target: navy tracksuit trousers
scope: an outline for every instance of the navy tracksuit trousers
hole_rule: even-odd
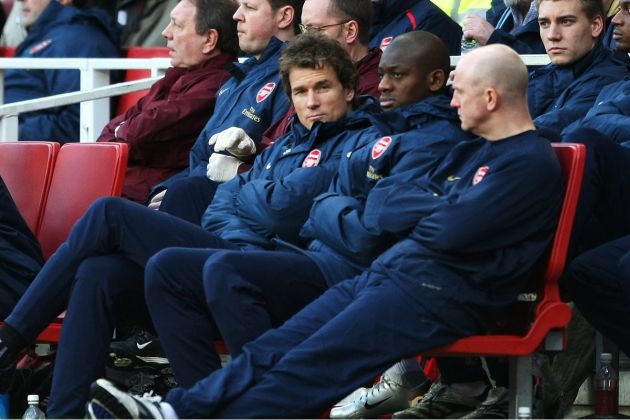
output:
[[[449,305],[449,320],[438,320],[416,300],[383,275],[367,272],[358,277],[341,282],[330,289],[278,328],[271,330],[244,346],[242,354],[222,369],[217,370],[188,389],[177,388],[167,393],[166,402],[171,404],[180,418],[278,418],[319,417],[323,411],[358,387],[368,383],[399,359],[413,356],[424,350],[451,342],[466,335],[479,334],[484,330],[461,304]]]
[[[563,282],[571,292],[574,301],[583,315],[594,327],[620,347],[626,354],[630,354],[630,326],[628,320],[630,313],[630,235],[618,239],[595,248],[577,257],[569,266]]]
[[[271,328],[279,326],[326,290],[327,284],[317,265],[307,256],[291,252],[267,251],[230,251],[206,249],[170,248],[159,252],[148,261],[145,277],[145,291],[147,302],[154,324],[173,369],[178,383],[183,387],[189,387],[221,366],[214,348],[214,341],[222,337],[233,358],[240,354],[243,346]]]
[[[201,220],[203,215],[213,198],[217,188],[218,184],[205,177],[193,176],[189,176],[174,180],[170,185],[164,197],[160,206],[160,211],[174,215],[197,225],[201,225]]]
[[[96,201],[75,225],[68,238],[44,266],[6,321],[28,341],[34,341],[38,334],[64,310],[68,308],[59,348],[48,415],[52,418],[83,415],[90,383],[100,376],[107,347],[110,341],[115,309],[121,293],[135,291],[140,297],[143,289],[143,271],[148,259],[162,249],[175,246],[209,248],[238,249],[235,245],[195,225],[168,214],[150,209],[127,200],[115,198],[104,198]],[[85,357],[81,374],[74,368],[63,369],[63,366],[76,366],[76,357]],[[144,305],[142,299],[138,304],[138,308]]]

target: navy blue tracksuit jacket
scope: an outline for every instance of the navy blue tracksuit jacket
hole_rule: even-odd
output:
[[[273,38],[259,59],[253,57],[242,63],[234,63],[231,71],[232,77],[217,92],[215,111],[198,137],[190,153],[189,167],[183,175],[205,177],[209,157],[213,152],[213,148],[207,144],[211,136],[233,126],[242,128],[255,142],[260,141],[263,132],[274,122],[286,114],[289,106],[289,100],[280,85],[280,77],[278,69],[278,61],[284,45],[280,40]],[[169,188],[170,183],[168,179],[157,187]]]
[[[384,183],[373,190],[366,206],[366,223],[388,232],[408,235],[407,239],[398,243],[379,258],[379,264],[401,288],[408,289],[419,301],[428,302],[433,297],[437,302],[450,301],[486,307],[498,307],[512,304],[525,285],[526,276],[551,242],[563,196],[559,164],[548,142],[539,138],[535,132],[530,132],[496,142],[480,139],[459,145],[433,174],[418,181],[390,188]],[[408,278],[424,276],[426,284],[416,289],[409,289]],[[438,305],[428,308],[448,320],[448,314],[442,314]],[[508,180],[519,180],[519,189],[509,184]]]
[[[365,270],[378,254],[398,239],[393,235],[384,235],[366,228],[363,219],[365,203],[370,191],[379,180],[388,177],[395,177],[396,182],[404,183],[423,176],[436,166],[458,142],[471,139],[471,135],[462,131],[456,111],[449,104],[451,98],[443,93],[393,111],[403,116],[409,126],[404,133],[371,139],[358,146],[349,144],[353,152],[342,157],[338,174],[328,191],[316,198],[307,221],[301,232],[302,237],[310,240],[306,254],[316,262],[330,285],[354,276]]]
[[[16,50],[16,58],[65,58],[69,57],[116,58],[120,56],[119,27],[104,10],[96,9],[80,10],[71,6],[64,6],[56,1],[51,1],[29,30],[28,35]],[[5,104],[76,91],[80,91],[80,75],[78,70],[58,69],[60,70],[8,69],[5,74]],[[51,108],[44,110],[20,114],[19,123],[19,140],[45,140],[63,142],[79,140],[79,103],[68,106]]]
[[[573,64],[561,67],[551,64],[545,66],[530,73],[528,87],[528,99],[529,109],[537,127],[551,130],[559,135],[567,125],[582,118],[594,104],[598,95],[604,87],[628,76],[628,69],[625,62],[615,59],[612,53],[599,42],[590,52]]]
[[[604,134],[617,143],[622,144],[630,141],[630,81],[624,80],[609,85],[603,88],[597,98],[593,107],[591,108],[583,119],[572,124],[563,131],[563,135],[571,132],[580,127],[594,129]]]
[[[497,15],[491,13],[487,13],[487,17],[497,16],[499,18],[487,20],[496,27],[488,40],[487,44],[502,44],[507,45],[520,54],[545,54],[546,50],[540,36],[540,29],[537,19],[530,20],[529,22],[513,30],[514,26],[514,18],[510,9],[501,4],[502,13]]]
[[[244,248],[270,248],[274,246],[272,240],[278,238],[300,244],[298,231],[306,219],[314,197],[326,190],[336,172],[346,143],[353,144],[363,135],[363,131],[372,124],[373,114],[379,112],[380,108],[372,97],[364,97],[365,103],[343,120],[325,123],[315,123],[310,132],[306,130],[296,117],[292,123],[292,130],[264,151],[249,171],[220,186],[212,202],[203,216],[202,224],[204,228]]]

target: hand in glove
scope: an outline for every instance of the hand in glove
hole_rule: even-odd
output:
[[[209,140],[208,145],[213,146],[215,152],[227,151],[232,155],[242,160],[242,158],[254,155],[256,152],[256,147],[254,142],[247,134],[244,130],[238,127],[231,127],[221,132],[212,135]]]
[[[238,167],[243,163],[238,159],[234,157],[218,153],[214,153],[210,156],[207,168],[207,177],[212,181],[220,183],[228,181],[236,176],[238,171]]]

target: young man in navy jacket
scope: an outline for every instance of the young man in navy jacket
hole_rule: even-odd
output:
[[[187,389],[177,388],[168,393],[165,404],[124,394],[104,379],[95,383],[89,408],[91,416],[146,417],[315,417],[358,386],[368,382],[397,360],[487,330],[493,318],[513,304],[551,242],[562,200],[562,177],[559,163],[549,143],[539,138],[526,106],[527,69],[517,55],[506,46],[487,46],[468,54],[455,69],[453,106],[458,110],[463,128],[481,136],[477,139],[457,145],[434,171],[414,181],[400,183],[393,177],[382,180],[369,194],[362,220],[370,231],[400,235],[401,240],[377,258],[362,275],[338,283],[280,327],[270,331],[244,346],[241,356]]]
[[[628,75],[628,60],[622,61],[614,57],[612,52],[603,45],[601,40],[604,29],[604,12],[601,0],[535,0],[538,6],[538,19],[541,36],[551,63],[531,73],[528,88],[528,100],[530,112],[537,127],[549,130],[558,136],[567,125],[583,117],[594,104],[596,98],[604,86],[623,79]]]

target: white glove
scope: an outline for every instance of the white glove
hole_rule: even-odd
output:
[[[250,156],[256,154],[256,147],[254,142],[247,134],[244,130],[238,127],[231,127],[210,137],[208,143],[210,146],[214,146],[214,151],[217,152],[226,151],[236,157],[241,158]]]
[[[212,181],[220,183],[228,181],[236,176],[238,171],[239,166],[243,163],[238,159],[234,157],[218,153],[214,153],[210,156],[207,168],[207,177]]]

